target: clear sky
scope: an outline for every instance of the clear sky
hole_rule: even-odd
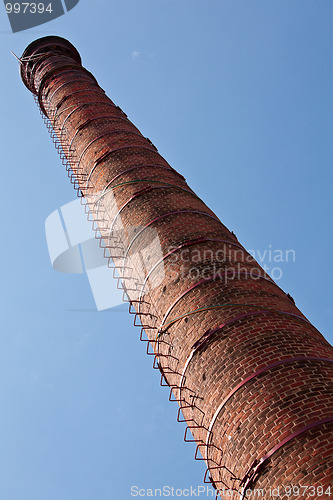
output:
[[[176,404],[167,402],[168,389],[159,387],[159,380],[125,306],[97,313],[86,276],[57,273],[51,268],[43,226],[49,214],[74,198],[74,193],[29,92],[22,84],[11,50],[20,55],[32,40],[52,33],[67,38],[79,49],[83,62],[114,102],[122,107],[137,127],[156,144],[160,152],[249,249],[270,268],[279,267],[277,283],[294,297],[297,306],[332,343],[332,330],[332,176],[333,2],[327,0],[83,0],[67,15],[37,28],[12,34],[4,6],[0,6],[2,206],[1,269],[0,396],[0,497],[4,500],[130,500],[130,487],[157,488],[167,485],[177,488],[202,485],[204,465],[193,460],[195,445],[183,443],[184,424],[176,423]],[[295,259],[278,263],[269,258],[269,249],[273,258],[277,251],[294,250]]]

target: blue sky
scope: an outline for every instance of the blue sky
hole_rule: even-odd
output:
[[[187,181],[247,248],[266,256],[267,267],[277,267],[267,260],[269,251],[294,249],[296,259],[276,264],[283,273],[277,283],[294,297],[297,306],[331,342],[332,338],[332,173],[333,3],[329,0],[81,0],[78,6],[64,16],[38,28],[12,34],[4,7],[0,9],[2,184],[3,223],[1,253],[2,266],[0,356],[0,496],[5,500],[102,500],[131,498],[130,487],[153,488],[168,485],[178,488],[201,485],[205,466],[193,459],[195,446],[183,443],[184,425],[176,422],[176,404],[167,402],[168,389],[159,388],[159,380],[125,306],[97,313],[86,276],[55,273],[50,263],[44,232],[44,221],[53,211],[74,199],[74,193],[29,92],[21,83],[16,62],[9,51],[21,54],[30,41],[52,33],[69,39],[80,52],[84,63],[115,103],[121,106],[141,132],[152,140],[169,163],[186,177]]]

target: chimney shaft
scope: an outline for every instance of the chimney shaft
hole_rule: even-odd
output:
[[[76,188],[89,208],[97,234],[124,291],[132,312],[147,336],[155,367],[161,371],[161,382],[170,386],[170,397],[179,403],[178,419],[187,421],[185,440],[194,439],[197,445],[196,458],[202,456],[207,465],[205,479],[219,490],[230,489],[229,498],[250,498],[254,489],[264,489],[264,498],[269,498],[275,489],[282,499],[295,495],[290,488],[299,486],[299,498],[319,497],[328,498],[333,467],[331,451],[333,447],[332,347],[298,309],[290,296],[280,289],[218,218],[190,188],[181,174],[177,173],[129,120],[122,110],[107,97],[91,73],[82,67],[79,53],[67,40],[52,36],[37,40],[28,46],[21,58],[21,76],[26,86],[36,97],[52,128],[52,132]]]

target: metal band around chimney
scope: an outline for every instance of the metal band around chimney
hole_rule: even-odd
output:
[[[182,385],[185,378],[185,373],[190,362],[194,355],[216,334],[221,332],[224,328],[244,319],[255,316],[276,313],[276,311],[259,310],[255,310],[247,313],[242,314],[228,320],[212,330],[208,330],[193,344],[192,349],[190,356],[186,360],[182,374],[180,378],[179,387],[178,387],[180,391],[183,387]],[[288,312],[278,312],[278,314],[288,315]]]
[[[108,124],[113,122],[117,120],[117,118],[109,115],[100,115],[97,117],[95,117],[87,119],[84,123],[80,124],[74,134],[69,145],[70,150],[73,142],[77,136],[85,127],[89,125],[95,121],[102,119],[107,119],[111,120],[107,122]],[[122,118],[122,120],[127,120],[123,118]]]
[[[103,194],[117,178],[130,172],[137,169],[148,168],[161,168],[165,170],[169,171],[179,176],[185,181],[185,178],[171,167],[171,166],[156,164],[139,164],[141,165],[136,165],[129,168],[115,175],[109,182],[104,189]]]
[[[45,93],[44,98],[49,100],[50,102],[54,96],[57,92],[61,90],[65,87],[69,85],[77,84],[82,83],[89,83],[98,87],[99,87],[97,83],[91,82],[92,81],[87,78],[83,78],[85,79],[72,80],[63,83],[58,87],[55,89],[53,93],[49,96],[48,93],[50,89]]]
[[[115,216],[110,227],[109,238],[112,233],[117,219],[120,215],[123,210],[134,200],[141,196],[150,192],[157,189],[169,189],[171,188],[180,190],[196,198],[198,198],[194,193],[190,191],[179,186],[165,183],[159,186],[148,186],[133,195],[118,211]],[[150,179],[138,180],[129,181],[118,185],[114,186],[106,191],[101,195],[99,196],[97,201],[100,201],[104,195],[118,187],[125,185],[142,182],[155,183],[160,183],[164,181],[158,181]]]
[[[217,242],[221,242],[229,245],[234,246],[242,250],[246,253],[246,251],[241,245],[234,242],[230,240],[221,239],[215,238],[217,239],[209,238],[199,238],[187,241],[178,246],[166,254],[151,268],[146,277],[141,289],[140,294],[140,299],[141,299],[145,286],[150,276],[155,269],[159,265],[164,261],[171,255],[182,249],[182,248],[198,244],[204,243]]]
[[[270,312],[274,312],[278,314],[284,314],[298,319],[314,328],[316,328],[305,318],[292,313],[289,313],[261,306],[250,304],[245,304],[229,304],[235,306],[254,307],[260,310],[264,310]],[[162,326],[168,327],[178,321],[188,316],[202,311],[226,306],[226,304],[217,304],[219,305],[214,305],[201,308],[190,311],[178,317],[177,317]]]
[[[103,138],[107,136],[114,135],[118,133],[123,133],[125,132],[130,135],[141,136],[144,140],[144,137],[140,133],[128,131],[120,129],[121,130],[117,129],[119,130],[111,131],[107,132],[100,135],[92,140],[84,149],[79,158],[78,166],[79,166],[83,157],[86,152],[94,143]],[[92,169],[89,174],[89,179],[94,169],[96,165],[96,163]]]
[[[190,287],[179,296],[169,307],[163,318],[162,322],[159,328],[160,331],[164,324],[166,319],[172,310],[177,304],[180,300],[197,287],[203,284],[209,283],[217,278],[226,278],[231,270],[223,273],[217,273],[207,278],[204,278]],[[269,282],[277,286],[271,278],[259,275],[251,276],[251,272],[242,272],[237,274],[237,276],[246,276],[250,275],[252,279],[258,278],[259,279],[264,279]]]
[[[277,361],[265,367],[260,368],[252,374],[247,376],[247,377],[234,387],[221,403],[215,413],[210,423],[209,428],[207,435],[206,443],[207,449],[206,460],[209,460],[208,453],[208,445],[212,434],[212,430],[216,420],[218,416],[226,404],[229,400],[235,393],[249,382],[258,376],[276,367],[296,362],[311,361],[321,361],[333,363],[333,359],[317,357],[311,356],[312,357],[307,357],[285,358],[287,359]]]
[[[216,217],[212,215],[205,212],[194,210],[177,210],[179,211],[174,211],[163,214],[157,217],[144,226],[134,237],[129,244],[126,251],[124,259],[123,268],[125,265],[126,259],[129,251],[132,245],[138,236],[142,234],[142,232],[152,224],[159,220],[160,220],[165,217],[172,215],[187,214],[197,214],[201,216],[205,216],[213,219],[219,222],[221,221]]]
[[[114,103],[109,102],[105,101],[92,101],[78,105],[74,105],[72,106],[76,108],[70,112],[67,116],[64,121],[60,129],[60,142],[61,140],[64,127],[68,119],[77,111],[81,110],[86,107],[95,106],[99,104],[109,106],[114,109],[116,107]],[[116,120],[121,120],[126,121],[126,118],[122,117],[112,117]],[[63,110],[62,112],[58,114],[58,116],[63,112],[66,110]]]
[[[261,470],[264,466],[267,461],[278,451],[284,446],[291,441],[302,434],[310,430],[328,423],[333,422],[333,417],[329,417],[324,419],[313,422],[292,433],[275,446],[264,456],[259,460],[255,460],[241,481],[240,486],[244,484],[242,493],[240,497],[241,499],[245,498],[245,494],[248,488],[255,482],[259,475]]]

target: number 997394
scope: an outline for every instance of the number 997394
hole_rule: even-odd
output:
[[[40,14],[47,13],[51,14],[53,11],[52,6],[52,2],[47,5],[43,3],[24,3],[26,2],[18,3],[19,2],[11,3],[9,2],[5,4],[6,12],[9,14]]]

